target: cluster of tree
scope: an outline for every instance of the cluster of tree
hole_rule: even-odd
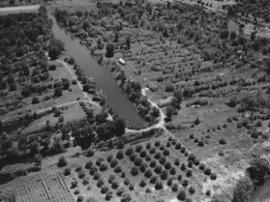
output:
[[[234,189],[232,202],[249,202],[252,196],[254,189],[259,186],[264,184],[265,180],[270,176],[270,165],[268,161],[259,157],[255,157],[251,162],[249,167],[247,169],[247,175],[241,179],[239,181],[236,185],[235,189]]]
[[[237,3],[229,7],[228,10],[229,14],[235,16],[239,14],[244,17],[248,18],[248,20],[250,15],[254,16],[252,17],[254,18],[250,20],[254,20],[255,22],[259,22],[260,19],[262,19],[267,23],[269,23],[270,21],[269,11],[270,7],[270,2],[267,0],[238,0]]]
[[[22,97],[27,97],[34,93],[38,93],[40,94],[48,88],[51,88],[51,84],[37,84],[40,82],[49,80],[49,71],[47,59],[45,54],[45,50],[48,50],[51,57],[55,57],[60,54],[60,51],[63,50],[63,46],[59,41],[52,39],[51,30],[51,25],[47,16],[46,10],[44,6],[41,6],[38,14],[28,13],[15,14],[4,16],[0,16],[1,31],[0,32],[0,53],[1,57],[0,68],[0,90],[6,90],[13,91],[22,86],[26,86],[21,91]]]

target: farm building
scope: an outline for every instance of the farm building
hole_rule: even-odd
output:
[[[122,65],[126,65],[126,61],[124,59],[120,58],[119,58],[118,62]]]
[[[158,106],[160,107],[164,107],[170,105],[173,99],[173,96],[169,96],[171,97],[168,97],[164,99],[159,100],[158,102]]]

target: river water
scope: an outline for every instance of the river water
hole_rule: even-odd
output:
[[[87,77],[92,77],[98,86],[102,90],[106,97],[108,102],[113,108],[117,114],[131,126],[135,128],[142,128],[146,126],[146,122],[139,116],[132,103],[128,98],[126,93],[119,87],[117,85],[111,74],[104,68],[98,64],[94,58],[90,55],[90,51],[84,46],[80,44],[78,39],[74,39],[69,35],[62,29],[58,25],[54,16],[48,13],[49,18],[53,20],[52,31],[54,37],[64,43],[66,52],[73,57],[77,65],[83,70]]]

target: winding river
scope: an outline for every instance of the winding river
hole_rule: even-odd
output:
[[[52,14],[48,13],[49,18],[53,21],[52,32],[55,38],[63,42],[64,43],[66,52],[73,57],[79,67],[83,70],[87,77],[92,77],[98,86],[102,90],[106,97],[108,102],[113,108],[119,116],[127,122],[129,126],[136,128],[142,128],[146,126],[146,122],[139,116],[132,103],[128,98],[126,93],[122,89],[117,86],[116,82],[108,71],[97,63],[95,59],[90,55],[90,52],[85,46],[81,45],[78,39],[74,39],[63,30],[58,25],[55,18]]]

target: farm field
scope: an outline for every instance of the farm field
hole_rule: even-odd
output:
[[[72,202],[74,201],[67,185],[65,177],[61,173],[57,173],[55,174],[45,174],[37,176],[26,177],[25,179],[20,179],[19,184],[15,184],[15,183],[8,185],[13,188],[12,189],[15,194],[16,198],[16,201],[21,202],[28,202],[45,201],[43,202],[51,201],[55,201]]]

